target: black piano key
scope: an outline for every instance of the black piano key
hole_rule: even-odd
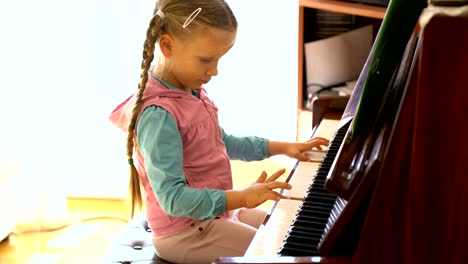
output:
[[[335,218],[339,212],[332,211],[337,200],[337,196],[324,189],[324,184],[349,126],[349,122],[337,131],[326,152],[323,159],[316,172],[312,182],[308,188],[305,198],[298,210],[295,218],[288,232],[278,253],[279,255],[288,256],[321,256],[317,249],[324,232],[330,228],[326,226],[330,224],[330,217]]]
[[[336,195],[330,193],[326,190],[324,190],[324,189],[317,186],[312,186],[312,187],[308,189],[309,194],[310,193],[314,193],[322,195],[328,197],[336,197]]]
[[[300,209],[297,214],[311,214],[315,213],[324,214],[329,214],[331,208],[318,205],[305,205],[303,204],[300,208]]]
[[[294,234],[300,234],[303,236],[308,236],[312,235],[314,237],[318,236],[316,235],[321,235],[322,232],[323,234],[323,230],[319,229],[310,229],[305,230],[299,227],[293,226],[289,231],[287,235],[288,236],[293,233]]]
[[[325,223],[323,222],[314,221],[300,218],[303,216],[299,216],[294,222],[294,226],[304,231],[305,232],[308,230],[323,230],[324,226],[325,228]]]
[[[290,241],[293,239],[301,239],[304,241],[309,241],[306,243],[310,244],[311,243],[315,243],[312,241],[316,241],[316,240],[321,238],[320,232],[318,232],[319,230],[315,233],[311,233],[310,231],[304,232],[304,230],[299,229],[295,229],[288,232],[287,237]]]
[[[293,225],[289,231],[289,232],[298,231],[309,234],[310,235],[318,234],[323,232],[323,223],[311,221],[307,221],[297,220],[293,223]]]
[[[300,214],[301,219],[305,221],[310,221],[319,222],[326,221],[328,219],[329,215],[314,213],[310,214],[301,213],[303,214]]]
[[[310,208],[304,207],[306,208],[301,208],[301,210],[296,214],[300,215],[304,215],[303,216],[319,218],[321,219],[326,218],[329,216],[329,210],[311,210]],[[317,208],[316,206],[315,208]]]
[[[315,179],[314,178],[314,183],[309,186],[309,188],[316,187],[324,188],[323,187],[326,180],[326,175],[320,176],[322,175],[317,175]],[[322,178],[319,178],[320,177]]]
[[[294,245],[290,246],[288,243],[287,245],[283,245],[281,252],[282,255],[287,256],[321,256],[317,249],[318,248],[312,249],[302,250],[302,249],[294,247]]]
[[[321,194],[315,193],[311,193],[304,198],[304,202],[309,202],[314,203],[314,202],[322,204],[331,204],[333,205],[336,200],[336,196],[329,196]]]
[[[319,243],[320,239],[310,239],[299,237],[290,236],[288,241],[290,245],[294,245],[297,248],[304,250],[316,250],[317,248],[317,244]]]
[[[319,206],[325,208],[329,208],[330,211],[333,206],[333,203],[328,202],[330,201],[325,201],[311,200],[304,200],[303,204],[301,205],[306,206],[315,206],[313,205]]]
[[[320,213],[329,213],[331,209],[330,210],[330,205],[325,204],[321,204],[306,202],[308,203],[303,203],[299,208],[296,215],[298,215],[304,213],[304,214],[309,213],[312,211],[316,211]]]

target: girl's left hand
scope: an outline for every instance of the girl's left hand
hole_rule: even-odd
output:
[[[328,146],[329,144],[329,140],[321,137],[316,137],[304,142],[300,143],[300,142],[291,143],[287,144],[286,148],[286,152],[285,155],[290,156],[288,157],[294,158],[300,161],[309,161],[311,160],[306,154],[307,151],[311,151],[315,149],[315,150],[322,151],[322,146]]]

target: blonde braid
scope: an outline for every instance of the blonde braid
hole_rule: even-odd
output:
[[[129,190],[131,197],[131,217],[133,218],[136,205],[141,210],[143,202],[141,190],[141,181],[137,170],[133,162],[133,153],[136,139],[135,132],[137,118],[142,106],[142,100],[148,79],[148,72],[154,57],[155,44],[158,36],[159,25],[155,22],[162,19],[155,15],[151,20],[146,36],[146,39],[144,43],[143,59],[141,65],[142,70],[140,75],[141,79],[138,87],[135,104],[132,113],[132,117],[128,128],[127,141],[127,156],[130,167],[130,186]]]

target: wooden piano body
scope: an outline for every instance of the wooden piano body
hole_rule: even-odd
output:
[[[312,254],[308,256],[279,256],[278,251],[302,202],[287,200],[282,200],[276,203],[261,227],[244,257],[220,258],[216,263],[389,263],[468,263],[468,155],[468,17],[435,15],[421,30],[416,63],[408,78],[406,93],[400,103],[398,117],[392,120],[394,129],[387,145],[386,155],[380,166],[369,194],[368,202],[356,245],[352,252],[347,254]],[[303,196],[320,164],[299,162],[287,180],[294,186],[287,195]],[[325,115],[312,135],[330,137],[346,120],[331,120]]]

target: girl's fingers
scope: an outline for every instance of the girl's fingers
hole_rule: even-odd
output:
[[[268,194],[267,195],[269,196],[269,200],[279,201],[281,199],[281,195],[279,193],[272,191]]]
[[[267,187],[271,190],[280,188],[283,189],[288,189],[288,190],[292,188],[292,187],[289,183],[277,181],[273,182],[268,183]]]
[[[307,155],[301,154],[297,157],[297,160],[302,161],[311,161],[311,160]]]
[[[282,196],[283,197],[280,193],[273,191],[268,191],[270,192],[266,192],[263,196],[263,202],[267,201],[268,200],[272,200],[277,201],[281,200]]]
[[[315,138],[308,140],[307,143],[309,143],[311,146],[311,148],[316,148],[320,150],[322,150],[322,146],[328,146],[329,144],[329,140],[321,137],[315,137]]]
[[[259,177],[256,182],[257,183],[262,183],[266,181],[267,175],[265,171],[262,171],[261,175]]]
[[[281,169],[276,172],[269,177],[265,182],[271,182],[276,181],[279,177],[283,175],[286,170],[284,169],[285,168]]]

